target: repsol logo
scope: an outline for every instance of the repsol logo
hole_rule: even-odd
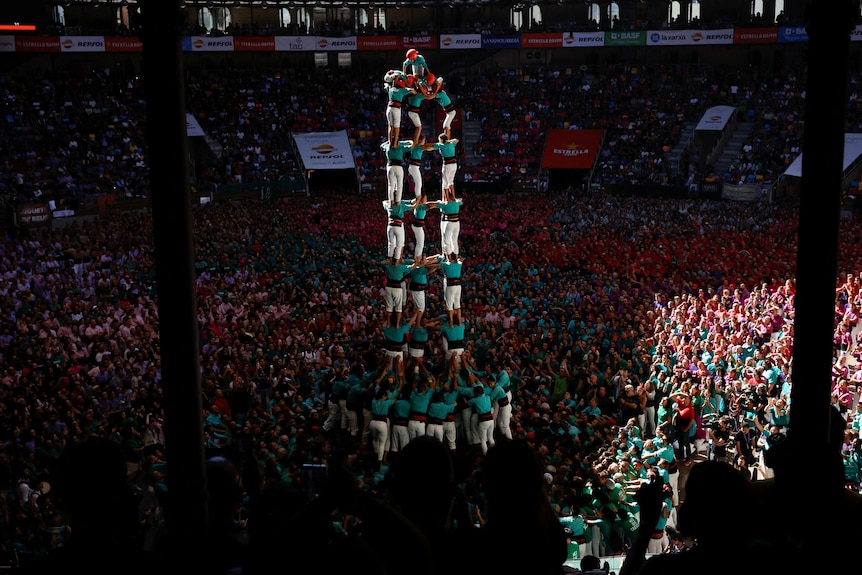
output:
[[[454,42],[455,45],[469,45],[480,46],[480,39],[455,39]]]
[[[601,44],[603,40],[601,37],[591,37],[593,36],[585,37],[579,36],[575,38],[578,44]]]
[[[104,41],[85,41],[81,40],[75,41],[68,38],[63,40],[62,44],[63,48],[67,49],[78,48],[85,48],[104,47]]]
[[[351,46],[353,45],[353,41],[343,41],[335,40],[331,42],[332,47]]]
[[[710,34],[708,33],[705,37],[706,40],[728,40],[732,39],[732,35],[729,33]]]

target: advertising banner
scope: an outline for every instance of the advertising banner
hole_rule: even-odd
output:
[[[482,47],[482,38],[481,34],[445,34],[440,37],[440,49],[477,49]]]
[[[563,37],[562,46],[570,48],[599,47],[604,46],[605,40],[605,32],[588,32],[586,33],[566,33]]]
[[[355,164],[347,132],[343,130],[335,132],[325,132],[299,133],[292,134],[298,150],[302,159],[305,169],[339,169],[354,168]]]
[[[605,46],[644,46],[646,43],[646,31],[628,31],[620,32],[612,31],[610,32],[605,32]]]
[[[580,130],[554,129],[549,131],[541,163],[541,168],[584,169],[589,169],[593,166],[603,135],[603,130]]]

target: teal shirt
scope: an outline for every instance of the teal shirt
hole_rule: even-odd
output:
[[[443,158],[451,158],[455,157],[456,153],[456,144],[450,141],[444,142],[446,143],[437,142],[433,144],[433,149],[439,151]]]
[[[489,396],[483,393],[477,396],[474,396],[468,400],[468,404],[472,407],[477,414],[485,414],[490,413],[492,409],[491,400]]]
[[[402,322],[400,327],[395,327],[388,325],[381,326],[382,335],[389,341],[399,343],[404,343],[405,334],[409,331],[410,327],[409,321]]]
[[[466,322],[462,322],[461,324],[450,327],[446,321],[444,321],[440,328],[441,333],[446,337],[447,341],[459,341],[463,342],[465,337]]]
[[[432,393],[431,389],[426,389],[423,393],[417,390],[413,390],[410,395],[411,411],[414,413],[425,414],[427,413]]]
[[[411,402],[406,398],[402,397],[395,401],[393,408],[393,417],[407,419],[409,416],[411,409]]]
[[[421,203],[423,204],[417,204],[412,210],[414,219],[418,221],[422,221],[426,219],[428,209],[427,204]]]
[[[421,162],[422,157],[424,152],[423,146],[419,145],[415,145],[410,149],[409,154],[409,159],[412,163],[416,163]]]
[[[439,210],[440,208],[441,213],[448,215],[454,215],[459,213],[462,204],[462,200],[457,199],[453,201],[441,202],[438,205]]]
[[[427,343],[429,336],[427,328],[421,327],[414,327],[411,331],[411,337],[412,341],[418,344]]]
[[[393,205],[390,205],[386,208],[389,218],[401,220],[404,216],[404,214],[410,210],[410,206],[402,201]]]
[[[388,160],[399,162],[403,162],[405,154],[412,148],[412,142],[406,140],[402,140],[394,147],[390,146],[388,141],[382,143],[380,147],[386,154]]]
[[[462,269],[462,262],[458,261],[454,262],[445,261],[441,263],[441,268],[447,278],[460,278]]]
[[[423,266],[418,266],[410,269],[409,276],[411,285],[427,285],[428,281],[427,277],[428,273],[428,269]]]
[[[403,102],[404,99],[412,93],[411,89],[404,87],[397,87],[393,86],[388,89],[388,95],[389,101],[399,102]]]
[[[437,419],[446,420],[449,414],[454,412],[454,402],[450,404],[443,401],[429,403],[428,410],[428,416]]]
[[[451,98],[448,95],[444,90],[439,90],[435,95],[435,99],[441,107],[446,107],[452,104]]]
[[[387,280],[392,280],[398,282],[403,281],[406,275],[410,274],[411,267],[403,263],[391,264],[384,264],[384,268]]]

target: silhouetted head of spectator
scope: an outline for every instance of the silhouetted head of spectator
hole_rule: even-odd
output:
[[[455,495],[454,464],[449,449],[437,438],[428,435],[415,437],[401,450],[393,472],[390,487],[395,502],[406,516],[420,527],[440,528],[445,526],[452,500]]]
[[[685,536],[695,538],[699,545],[724,545],[728,533],[742,534],[738,528],[740,519],[750,513],[754,504],[754,497],[750,482],[741,472],[726,462],[714,461],[706,461],[691,467],[690,473],[685,485],[686,496],[684,502],[679,506],[677,527]],[[715,493],[722,493],[722,505],[715,505]]]
[[[55,490],[58,506],[69,514],[73,535],[69,542],[87,540],[97,543],[99,538],[105,538],[104,544],[123,541],[134,534],[137,529],[137,500],[127,480],[127,467],[120,447],[106,438],[91,437],[81,443],[71,445],[63,451],[57,469]]]

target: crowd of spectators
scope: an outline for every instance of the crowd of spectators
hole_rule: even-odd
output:
[[[791,399],[795,212],[791,207],[667,200],[644,206],[641,201],[600,196],[568,199],[506,195],[466,204],[461,251],[469,257],[463,283],[469,364],[479,373],[494,365],[510,365],[517,381],[511,426],[514,436],[530,441],[545,458],[553,501],[562,516],[572,512],[578,487],[626,478],[642,451],[671,409],[662,398],[685,390],[702,411],[755,420],[765,428],[775,422],[774,403]],[[205,437],[212,450],[240,450],[260,463],[267,481],[302,485],[302,464],[322,462],[334,446],[349,443],[359,456],[356,471],[369,490],[385,495],[387,465],[375,466],[363,436],[352,437],[338,425],[324,433],[329,380],[339,368],[359,366],[362,377],[374,377],[381,345],[383,227],[349,217],[357,209],[371,209],[380,199],[368,197],[350,201],[326,195],[273,202],[230,203],[198,207],[194,215]],[[5,550],[45,551],[62,544],[62,533],[50,528],[61,519],[45,490],[63,447],[95,433],[110,438],[123,448],[132,481],[143,494],[142,521],[160,517],[159,496],[165,489],[158,325],[149,216],[126,212],[113,221],[93,221],[6,238],[3,247],[3,484],[6,488]],[[847,282],[839,284],[836,327],[860,301],[858,272],[859,253],[848,244]],[[645,422],[647,410],[636,413],[638,434],[620,413],[619,396],[648,394],[655,387],[655,421]],[[593,516],[618,517],[620,530],[628,524],[618,501],[595,496]],[[427,367],[439,377],[445,367],[440,333],[431,331]],[[443,314],[439,286],[428,292],[429,316]],[[601,552],[621,551],[624,540],[607,532]],[[842,236],[858,234],[859,221],[845,221]],[[740,396],[752,396],[751,413],[738,409]],[[695,438],[705,439],[705,430],[699,417]],[[593,394],[601,416],[588,411]],[[834,383],[854,377],[848,368]],[[855,463],[852,437],[846,455]],[[858,358],[855,342],[844,351]],[[461,438],[458,451],[471,454]],[[466,473],[463,488],[474,490]]]
[[[795,205],[640,199],[556,191],[548,195],[504,194],[465,197],[459,249],[465,257],[462,300],[469,371],[479,374],[506,365],[513,373],[512,435],[531,444],[542,459],[554,508],[561,518],[581,516],[589,525],[591,551],[598,555],[621,552],[636,526],[637,508],[621,487],[656,463],[646,454],[667,431],[675,397],[690,396],[698,416],[692,430],[695,445],[707,451],[708,415],[726,416],[735,433],[748,422],[753,459],[767,436],[781,433],[791,388],[797,213]],[[333,380],[349,371],[370,387],[381,374],[385,221],[355,218],[355,213],[378,213],[381,196],[346,196],[323,192],[271,201],[214,202],[193,211],[204,436],[208,449],[259,466],[263,484],[304,486],[303,465],[324,462],[335,449],[352,452],[356,477],[370,495],[387,499],[390,461],[378,464],[365,435],[326,421]],[[165,459],[160,353],[151,221],[147,213],[127,212],[109,218],[6,233],[0,246],[0,368],[0,423],[3,445],[0,455],[0,549],[8,553],[47,553],[62,547],[69,532],[50,490],[63,449],[96,434],[121,447],[131,484],[140,496],[140,533],[144,546],[155,546],[169,484]],[[147,193],[139,86],[114,70],[6,80],[10,120],[3,131],[6,192],[32,196],[36,184],[59,202],[100,193],[107,180],[123,193]],[[303,82],[309,93],[296,94],[294,77],[252,71],[196,72],[189,74],[190,109],[225,146],[224,160],[207,167],[206,183],[275,178],[288,158],[288,132],[347,128],[355,141],[357,162],[368,179],[384,177],[378,147],[384,127],[377,72],[333,82],[334,71],[317,70],[323,82]],[[855,217],[841,221],[842,246],[836,295],[834,400],[849,419],[845,456],[848,481],[858,488],[855,362],[862,359],[856,336],[862,267],[858,241],[862,223]],[[461,437],[455,452],[458,483],[480,525],[484,515],[481,485],[475,480],[476,450]],[[427,370],[443,379],[446,365],[441,333],[431,329],[426,356]],[[427,295],[428,318],[443,315],[440,286],[433,284]],[[256,487],[248,483],[237,525],[244,525]],[[602,92],[632,85],[614,72],[602,82]],[[471,110],[495,125],[500,119],[474,97]],[[431,253],[440,241],[430,225],[426,243]],[[540,92],[527,91],[518,98],[527,107]],[[500,94],[504,85],[488,84],[487,94]],[[654,120],[644,101],[640,120]],[[572,97],[594,107],[595,98]]]
[[[544,66],[482,70],[471,76],[455,73],[444,80],[462,119],[480,121],[479,137],[460,146],[458,180],[533,187],[541,177],[542,145],[549,129],[593,128],[604,130],[603,143],[590,180],[597,184],[644,183],[681,186],[686,180],[716,179],[731,183],[774,183],[800,152],[804,95],[798,76],[786,69],[761,79],[757,74],[730,73],[710,66],[617,65],[599,69],[584,66],[559,69]],[[228,66],[216,69],[197,67],[187,71],[188,112],[195,116],[207,134],[206,143],[195,144],[195,189],[208,194],[225,184],[302,180],[305,176],[290,134],[296,132],[348,130],[360,183],[375,183],[386,162],[378,147],[386,135],[385,94],[380,69],[276,69]],[[45,150],[21,152],[11,144],[3,147],[5,170],[0,181],[0,193],[14,202],[54,200],[58,209],[77,206],[103,193],[115,193],[119,198],[147,196],[148,176],[144,159],[144,110],[140,78],[120,65],[105,69],[71,69],[48,76],[38,71],[6,81],[6,124],[2,136],[5,142],[45,142]],[[736,160],[723,173],[716,173],[713,158],[685,154],[680,166],[668,162],[671,150],[683,144],[683,129],[697,122],[709,107],[721,104],[736,105],[740,123],[751,131]],[[439,157],[429,154],[422,160],[425,177],[433,180],[439,172]],[[425,130],[435,138],[434,108],[423,108]]]

